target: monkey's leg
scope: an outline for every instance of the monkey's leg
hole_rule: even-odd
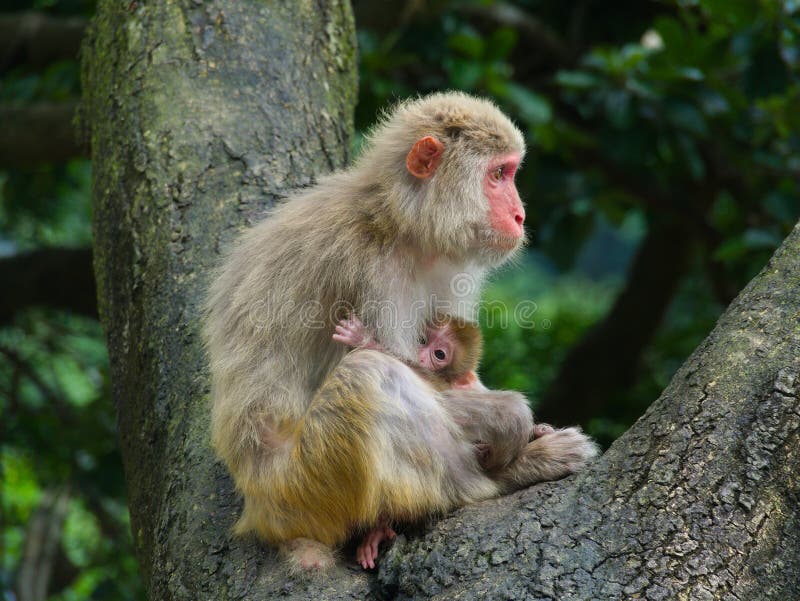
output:
[[[533,418],[525,397],[519,393],[511,391],[496,391],[488,390],[446,390],[441,393],[441,404],[462,429],[466,440],[476,443],[475,452],[483,468],[490,473],[498,472],[508,466],[522,453],[534,432]]]
[[[582,469],[587,461],[598,454],[598,446],[576,426],[552,431],[537,437],[526,445],[518,458],[505,469],[496,474],[496,479],[504,493],[512,492],[538,482],[558,479]]]

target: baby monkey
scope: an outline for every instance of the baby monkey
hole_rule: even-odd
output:
[[[417,353],[417,362],[405,362],[440,391],[448,389],[487,390],[476,375],[482,349],[482,339],[479,327],[476,323],[440,314],[427,324],[424,336],[420,338]],[[369,349],[390,354],[367,330],[358,317],[352,315],[348,319],[340,319],[332,339],[357,349]],[[366,533],[356,552],[356,560],[365,569],[375,567],[379,544],[384,540],[391,540],[397,535],[387,522],[383,521]],[[495,468],[490,445],[482,441],[473,441],[479,462],[485,470],[491,471]],[[529,440],[554,432],[554,428],[547,424],[535,424]]]
[[[480,330],[477,324],[440,313],[426,325],[425,335],[420,338],[417,353],[417,362],[405,362],[433,385],[437,390],[456,389],[486,389],[479,380],[476,372],[481,355],[482,341]],[[333,340],[355,348],[368,349],[392,354],[379,344],[367,330],[358,317],[352,315],[336,324]]]

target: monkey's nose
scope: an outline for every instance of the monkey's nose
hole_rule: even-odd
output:
[[[515,222],[519,225],[522,226],[522,225],[524,221],[524,217],[521,213],[516,213],[514,217]]]

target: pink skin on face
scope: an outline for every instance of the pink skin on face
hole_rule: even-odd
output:
[[[452,360],[452,355],[453,343],[450,331],[447,327],[430,327],[427,332],[426,340],[425,344],[421,345],[418,352],[419,362],[421,366],[432,371],[436,371],[448,366]]]
[[[496,158],[491,162],[484,178],[483,189],[485,194],[489,201],[489,221],[493,230],[515,241],[524,235],[523,225],[525,217],[525,213],[514,182],[514,176],[520,162],[520,155],[515,153]]]

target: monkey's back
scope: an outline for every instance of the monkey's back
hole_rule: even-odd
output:
[[[368,266],[377,264],[361,240],[355,240],[352,221],[357,218],[358,190],[350,197],[333,197],[331,191],[351,187],[347,172],[325,178],[315,187],[291,197],[261,222],[244,233],[224,258],[209,290],[206,307],[206,338],[212,373],[212,436],[215,447],[232,469],[263,443],[263,424],[295,423],[302,417],[314,392],[347,350],[332,341],[333,307],[360,307],[370,278],[375,276]]]

